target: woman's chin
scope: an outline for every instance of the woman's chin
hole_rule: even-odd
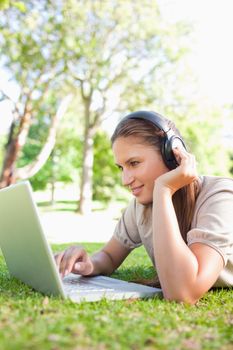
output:
[[[147,198],[141,198],[137,197],[136,199],[138,203],[147,206],[145,205],[150,205],[152,202],[152,198],[148,199],[150,198],[145,199]]]

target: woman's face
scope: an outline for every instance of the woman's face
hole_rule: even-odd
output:
[[[161,154],[151,146],[142,143],[142,139],[132,136],[127,137],[120,137],[115,140],[112,146],[116,164],[122,171],[122,181],[123,185],[128,186],[132,193],[137,199],[138,202],[145,205],[151,203],[153,200],[154,181],[161,175],[169,171],[163,162]]]

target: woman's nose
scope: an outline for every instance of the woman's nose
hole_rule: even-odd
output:
[[[130,172],[126,170],[123,170],[122,175],[122,184],[125,186],[129,186],[134,180],[133,174]]]

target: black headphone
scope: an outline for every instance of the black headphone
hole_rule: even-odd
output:
[[[161,153],[165,164],[170,170],[174,169],[179,165],[173,153],[172,149],[180,145],[186,149],[185,144],[181,137],[175,134],[173,130],[168,126],[166,122],[161,115],[155,112],[147,111],[141,111],[133,112],[126,116],[123,120],[134,119],[139,119],[148,121],[152,123],[166,134],[162,137],[161,148]]]

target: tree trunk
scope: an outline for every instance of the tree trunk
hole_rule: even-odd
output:
[[[85,133],[84,147],[83,156],[82,177],[81,181],[80,194],[80,199],[79,203],[78,210],[81,214],[87,214],[91,212],[92,208],[92,192],[93,192],[92,188],[93,166],[94,151],[93,148],[93,142],[94,132],[95,134],[94,128],[89,128],[86,122]]]
[[[26,141],[30,125],[31,117],[31,112],[27,109],[24,114],[21,118],[20,124],[17,132],[14,131],[16,127],[14,123],[12,124],[6,148],[6,152],[3,164],[3,167],[0,179],[0,188],[3,188],[15,182],[15,175],[14,177],[15,169],[15,165],[20,152]]]
[[[0,188],[6,187],[13,183],[17,180],[23,180],[31,177],[37,173],[42,167],[46,162],[54,147],[56,138],[56,132],[58,123],[63,116],[67,109],[73,95],[68,95],[64,98],[63,98],[54,117],[53,117],[49,131],[47,140],[38,156],[37,156],[36,160],[22,168],[16,169],[15,165],[18,158],[20,152],[24,145],[25,145],[30,126],[31,117],[31,113],[27,112],[24,115],[21,119],[21,122],[18,131],[14,137],[14,124],[12,124],[11,130],[9,136],[5,158],[4,160],[2,174],[0,180]]]
[[[15,178],[18,179],[23,180],[31,177],[35,175],[44,165],[48,159],[55,145],[56,139],[57,128],[61,119],[65,113],[68,107],[72,97],[72,95],[68,95],[64,98],[63,98],[58,108],[56,113],[52,119],[48,134],[47,140],[46,141],[40,152],[34,161],[33,161],[29,164],[21,168],[15,170]]]
[[[14,182],[14,176],[13,176],[15,168],[15,161],[17,157],[18,151],[18,144],[16,139],[10,141],[9,146],[7,146],[7,148],[5,158],[4,160],[2,172],[0,180],[0,188],[3,188],[10,185],[10,184]]]
[[[84,88],[84,83],[80,78],[81,86],[81,92],[84,104],[85,110],[85,116],[84,143],[83,154],[82,169],[82,173],[80,191],[80,196],[77,211],[82,214],[86,214],[90,213],[92,209],[93,181],[93,174],[94,152],[94,137],[95,133],[100,121],[100,116],[103,114],[105,105],[100,109],[94,113],[90,110],[92,100],[93,90],[90,86],[89,94],[85,95]]]
[[[56,180],[55,169],[54,152],[51,153],[52,166],[52,170],[51,185],[51,196],[50,203],[53,207],[55,204],[55,194]]]

